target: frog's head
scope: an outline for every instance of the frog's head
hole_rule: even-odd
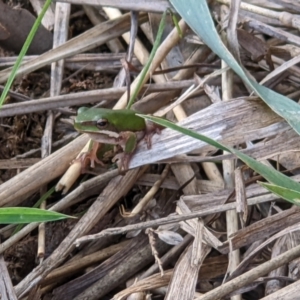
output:
[[[110,122],[111,114],[110,115],[111,110],[100,108],[92,108],[82,107],[78,109],[78,114],[75,119],[74,126],[75,129],[81,132],[92,133],[97,133],[106,134],[110,136],[115,136],[117,131],[112,122]]]

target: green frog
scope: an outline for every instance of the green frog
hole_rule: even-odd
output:
[[[95,155],[96,151],[94,147],[99,148],[99,143],[104,144],[115,145],[121,148],[122,153],[117,153],[113,159],[113,162],[118,161],[118,166],[120,171],[124,171],[128,170],[128,166],[131,158],[137,146],[138,142],[145,138],[149,150],[151,147],[151,139],[154,133],[160,133],[161,127],[136,115],[136,111],[126,109],[116,110],[101,108],[92,108],[82,107],[78,109],[78,114],[75,119],[74,126],[77,131],[88,134],[91,139],[94,143],[92,152],[94,152],[92,160],[102,164]]]

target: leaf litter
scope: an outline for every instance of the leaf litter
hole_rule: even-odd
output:
[[[293,298],[297,291],[297,269],[300,256],[298,226],[300,219],[299,208],[281,199],[279,195],[270,193],[256,182],[265,180],[231,155],[165,128],[160,135],[154,135],[150,151],[142,141],[132,160],[127,175],[121,175],[115,170],[96,169],[99,175],[75,178],[71,191],[57,192],[47,200],[47,208],[78,216],[78,221],[62,221],[45,226],[46,247],[37,253],[37,224],[26,225],[12,237],[13,226],[3,226],[0,230],[2,238],[0,248],[5,260],[10,262],[8,267],[16,296],[32,295],[35,287],[39,287],[40,299],[93,299],[124,299],[132,294],[161,299],[214,299],[228,296],[249,299]],[[88,104],[112,108],[125,90],[101,98],[101,89],[109,88],[116,91],[119,87],[113,83],[122,68],[119,62],[107,64],[115,61],[116,53],[122,53],[125,58],[128,47],[124,33],[118,23],[131,27],[129,15],[110,24],[107,18],[116,18],[104,0],[101,10],[92,0],[82,6],[64,4],[65,42],[54,51],[60,55],[43,54],[37,57],[26,56],[22,75],[16,80],[5,105],[15,104],[7,117],[0,118],[0,165],[1,169],[0,206],[32,206],[39,198],[39,189],[54,186],[89,139],[84,135],[70,142],[66,136],[73,132],[72,119],[79,106]],[[167,113],[167,118],[197,131],[229,146],[233,146],[270,167],[279,170],[294,180],[299,182],[299,136],[283,118],[285,111],[279,116],[250,91],[237,75],[221,73],[210,78],[187,99]],[[268,76],[267,87],[297,103],[299,96],[299,68],[296,59],[294,64],[287,62],[298,56],[299,43],[295,30],[299,6],[279,0],[274,3],[249,1],[236,8],[238,45],[241,65],[258,83]],[[167,76],[151,74],[150,86],[154,87],[174,81],[179,84],[188,78],[196,85],[217,68],[223,68],[225,64],[182,21],[180,25],[185,37],[180,39],[169,18],[155,69],[161,64],[164,69],[187,65],[191,67],[174,71]],[[145,61],[141,54],[149,52],[158,27],[159,18],[155,14],[141,14],[132,64],[140,70]],[[152,92],[146,89],[139,94],[135,109],[145,113],[158,111],[177,99],[185,90],[159,90]],[[220,1],[210,2],[209,10],[214,18],[214,25],[225,42],[229,13],[228,2]],[[52,107],[53,125],[46,125],[50,107],[38,105],[45,99],[50,103],[52,98],[73,94],[77,104],[58,102]],[[40,141],[43,134],[47,145],[63,141],[38,162],[31,160],[40,158],[40,154],[31,155],[32,151],[40,148]],[[7,67],[0,72],[0,80],[4,83],[14,54],[1,51],[0,63]],[[151,194],[150,205],[145,205],[127,219],[119,212],[119,205],[123,205],[129,215],[143,198]],[[27,102],[37,102],[29,115],[16,110],[21,97]],[[127,4],[126,10],[148,11],[145,0]],[[96,31],[94,26],[101,26],[104,37],[94,41],[85,37]],[[75,52],[71,39],[83,33]],[[51,79],[50,63],[56,61],[57,66],[55,76]],[[155,9],[162,13],[165,7],[172,5],[165,0]],[[162,174],[168,162],[171,167],[164,179]],[[116,31],[108,38],[106,27]],[[96,91],[87,99],[84,95],[90,91]],[[63,182],[58,186],[63,190],[68,183]],[[53,133],[45,135],[45,127]],[[228,180],[227,169],[232,169]],[[272,74],[273,68],[281,71]]]

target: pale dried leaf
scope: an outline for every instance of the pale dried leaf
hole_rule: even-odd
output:
[[[158,230],[160,231],[156,231],[156,233],[161,240],[170,245],[177,245],[183,241],[183,237],[178,233],[172,231],[162,230]]]

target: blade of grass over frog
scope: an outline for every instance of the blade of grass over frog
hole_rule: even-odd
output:
[[[300,184],[295,181],[284,175],[280,172],[274,169],[270,168],[263,164],[248,156],[241,152],[230,147],[228,147],[194,131],[179,126],[167,120],[160,118],[147,115],[137,114],[137,115],[160,125],[171,129],[205,142],[217,148],[234,154],[245,163],[252,169],[258,173],[270,182],[279,186],[283,186],[292,190],[300,192]]]
[[[17,224],[21,223],[42,222],[55,221],[73,217],[63,214],[51,211],[43,210],[35,208],[18,207],[14,207],[12,208],[0,208],[0,224]]]
[[[40,14],[37,18],[26,40],[14,65],[11,73],[8,79],[0,98],[0,110],[6,98],[6,97],[15,77],[17,71],[33,39],[38,29],[45,14],[47,10],[51,4],[51,0],[46,0],[46,2],[44,5]]]
[[[257,95],[261,97],[264,102],[275,112],[286,120],[299,135],[300,133],[300,106],[295,102],[290,99],[271,90],[249,79],[243,70],[222,42],[215,28],[206,0],[188,0],[184,1],[180,0],[170,0],[177,11],[191,28],[197,33],[204,43],[209,47],[221,58],[241,77],[244,82],[254,90]]]
[[[160,22],[156,38],[153,45],[152,50],[149,56],[149,58],[146,64],[142,70],[141,72],[141,76],[136,88],[132,94],[130,98],[129,102],[126,109],[130,109],[134,102],[137,96],[142,88],[143,82],[146,75],[149,70],[150,67],[155,55],[158,48],[160,44],[164,29],[165,28],[166,18],[167,11],[165,11],[162,16],[162,18]]]
[[[268,190],[272,193],[292,203],[293,204],[300,206],[300,192],[285,188],[280,186],[267,183],[263,182],[258,182],[261,186]]]

